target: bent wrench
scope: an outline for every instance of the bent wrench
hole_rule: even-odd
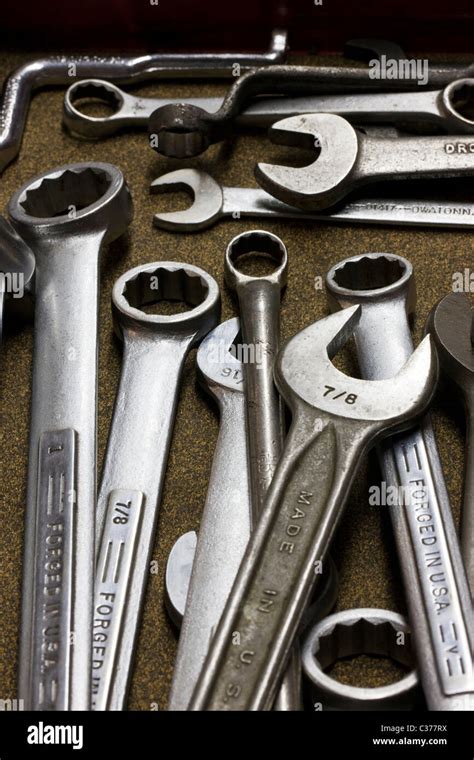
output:
[[[269,134],[272,141],[278,144],[320,149],[320,154],[311,164],[298,168],[260,163],[255,166],[255,175],[258,182],[265,190],[280,200],[307,211],[311,211],[329,207],[342,199],[351,191],[371,183],[393,180],[472,176],[474,172],[474,140],[462,136],[406,137],[393,141],[387,138],[364,135],[357,131],[343,118],[334,114],[306,114],[278,122],[270,128]]]
[[[180,635],[169,704],[169,710],[186,710],[209,647],[212,636],[226,602],[250,536],[251,524],[251,504],[248,471],[243,369],[232,348],[240,330],[239,320],[234,318],[218,326],[201,344],[196,355],[200,381],[217,401],[220,412],[220,428],[215,450],[206,499],[200,523],[198,539]]]
[[[374,442],[389,431],[406,427],[410,419],[424,412],[433,395],[437,374],[437,361],[428,336],[394,379],[370,382],[346,376],[335,368],[330,359],[350,335],[360,317],[360,307],[352,307],[309,326],[287,342],[278,354],[275,365],[275,379],[293,414],[292,425],[258,525],[252,535],[190,706],[194,710],[263,710],[270,704],[315,580],[315,563],[324,558],[342,513],[345,501],[363,455]]]
[[[156,227],[172,231],[193,232],[206,229],[222,218],[251,218],[276,219],[283,218],[305,221],[348,223],[361,223],[458,228],[474,226],[474,204],[443,199],[377,198],[361,198],[347,202],[343,206],[324,212],[316,213],[304,212],[278,200],[259,188],[226,187],[221,185],[207,173],[198,169],[185,168],[164,174],[151,183],[150,191],[157,194],[183,190],[193,197],[193,204],[186,210],[154,214],[153,221]]]
[[[123,175],[116,167],[104,163],[70,164],[45,173],[31,180],[12,196],[8,208],[13,225],[35,254],[36,266],[34,356],[27,499],[25,525],[21,632],[19,666],[19,693],[29,710],[89,710],[96,486],[96,424],[97,386],[99,255],[103,246],[124,232],[132,218],[132,203]]]
[[[306,113],[334,113],[359,124],[374,123],[421,122],[434,124],[451,133],[474,133],[474,121],[460,111],[464,102],[473,96],[474,79],[455,80],[442,90],[413,92],[324,95],[310,95],[298,97],[260,97],[251,102],[236,118],[236,123],[242,126],[267,127],[282,119]],[[159,108],[178,105],[183,100],[132,96],[111,83],[97,79],[85,79],[71,85],[65,95],[63,111],[63,122],[71,133],[84,137],[95,139],[109,136],[126,127],[146,126],[151,115]],[[102,117],[92,117],[80,110],[80,101],[86,98],[92,98],[115,109],[113,113]],[[188,98],[185,103],[211,113],[217,112],[222,105],[223,98]]]
[[[188,353],[218,322],[220,307],[219,289],[214,279],[198,267],[174,262],[160,262],[139,266],[122,275],[113,286],[112,299],[115,328],[124,343],[124,359],[108,442],[97,507],[97,570],[95,590],[92,676],[93,706],[95,710],[123,710],[131,675],[134,651],[144,599],[150,558],[154,543],[157,520],[184,362]],[[182,301],[193,307],[190,311],[169,316],[146,313],[141,308],[164,299]]]
[[[406,498],[390,510],[406,592],[410,621],[417,654],[419,672],[429,709],[435,710],[474,709],[474,678],[472,660],[474,633],[472,604],[441,465],[430,417],[425,417],[417,428],[383,442],[377,450],[384,480],[392,487],[403,487]],[[415,287],[412,265],[402,257],[383,253],[355,256],[342,261],[329,271],[326,282],[331,304],[336,309],[360,304],[362,308],[361,319],[355,331],[355,339],[362,376],[372,380],[388,379],[393,376],[412,353],[413,345],[408,319],[415,307]]]

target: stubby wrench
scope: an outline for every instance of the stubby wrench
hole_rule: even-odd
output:
[[[474,337],[473,326],[474,320],[469,297],[466,293],[457,293],[453,292],[441,300],[433,309],[428,319],[427,326],[437,347],[441,368],[457,389],[463,399],[466,416],[466,434],[461,539],[461,548],[472,595],[474,592],[474,409]]]
[[[194,232],[208,228],[222,218],[261,218],[270,220],[282,218],[298,220],[302,222],[312,221],[319,222],[387,224],[395,225],[432,226],[460,228],[474,226],[474,204],[455,200],[440,199],[390,198],[359,198],[327,212],[314,213],[304,212],[278,200],[259,188],[224,187],[208,174],[200,169],[185,168],[166,173],[152,182],[150,187],[151,193],[164,193],[183,190],[192,196],[193,202],[189,208],[181,211],[156,213],[153,218],[154,225],[159,228],[178,232]]]
[[[455,80],[442,90],[414,92],[323,95],[310,95],[297,97],[259,98],[252,101],[234,120],[239,126],[266,127],[282,119],[306,113],[335,113],[357,124],[376,123],[416,123],[433,124],[451,133],[474,133],[474,121],[462,112],[462,104],[472,96],[474,79]],[[126,127],[146,126],[151,115],[156,109],[167,106],[176,106],[183,101],[160,98],[138,97],[125,92],[112,83],[97,79],[85,79],[72,84],[66,92],[63,111],[63,122],[71,133],[94,139],[109,136]],[[89,115],[80,110],[81,99],[92,98],[115,109],[113,113],[101,117]],[[188,98],[186,103],[211,113],[217,112],[222,105],[223,98]]]
[[[330,359],[351,334],[360,316],[360,307],[352,307],[309,326],[287,342],[275,360],[275,380],[292,413],[292,425],[258,525],[252,536],[191,702],[192,710],[261,710],[269,707],[315,581],[315,563],[323,559],[336,529],[349,491],[362,457],[376,440],[390,431],[406,427],[412,418],[424,412],[433,395],[437,374],[437,361],[428,336],[394,379],[370,382],[346,376],[334,367]]]
[[[200,380],[217,402],[220,410],[220,428],[215,450],[206,499],[200,523],[198,539],[179,641],[169,705],[169,710],[186,710],[209,647],[212,636],[226,602],[250,536],[251,524],[251,506],[249,480],[243,369],[234,346],[240,330],[239,319],[233,318],[219,325],[201,344],[197,353],[197,364]]]
[[[21,635],[19,665],[19,693],[28,710],[68,710],[89,709],[96,488],[96,404],[97,386],[99,255],[102,247],[125,231],[132,217],[132,203],[123,175],[116,167],[103,163],[84,163],[65,166],[45,173],[31,180],[13,195],[7,208],[13,225],[35,254],[36,262],[34,358],[27,501],[25,523]]]
[[[425,417],[417,428],[387,440],[380,445],[378,453],[384,481],[393,488],[399,489],[399,503],[390,510],[406,593],[409,617],[418,663],[419,674],[429,709],[446,710],[474,709],[474,681],[472,659],[474,633],[472,604],[437,447],[430,417]],[[350,257],[329,270],[326,281],[331,304],[335,309],[360,304],[362,309],[361,319],[355,331],[356,348],[363,377],[373,380],[387,380],[397,372],[414,350],[408,318],[415,310],[415,286],[412,266],[406,259],[390,254],[377,253]]]
[[[93,707],[97,710],[122,710],[124,706],[132,670],[133,658],[145,593],[150,558],[154,544],[156,527],[184,362],[188,353],[218,322],[220,309],[219,289],[214,279],[198,267],[174,262],[158,262],[137,267],[122,275],[113,286],[112,299],[115,329],[124,342],[123,366],[112,419],[98,500],[97,519],[97,571],[95,588],[92,679]],[[169,316],[147,313],[141,308],[164,299],[182,301],[192,306],[191,310]]]
[[[319,155],[311,164],[298,168],[260,163],[255,166],[255,178],[263,188],[277,199],[307,211],[313,211],[327,208],[341,200],[351,191],[371,183],[391,180],[440,178],[470,176],[474,174],[474,141],[465,136],[422,136],[400,138],[396,142],[388,138],[364,135],[341,117],[334,114],[307,114],[279,121],[270,128],[269,134],[273,143],[319,149]]]

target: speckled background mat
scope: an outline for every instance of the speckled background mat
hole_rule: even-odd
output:
[[[149,183],[160,174],[183,165],[198,165],[230,185],[254,185],[253,168],[256,160],[274,160],[290,153],[271,145],[262,132],[241,133],[232,143],[214,146],[198,160],[183,164],[162,158],[149,149],[146,131],[127,132],[96,143],[82,142],[67,135],[61,126],[63,90],[38,93],[32,102],[20,157],[6,169],[0,181],[0,211],[4,210],[12,192],[33,175],[65,163],[88,160],[108,161],[123,169],[134,198],[135,216],[128,235],[103,253],[100,308],[99,468],[103,457],[121,363],[121,347],[112,334],[110,296],[112,284],[119,275],[137,264],[168,259],[198,264],[214,276],[222,287],[222,319],[236,315],[236,305],[223,284],[223,254],[231,237],[259,225],[282,237],[289,251],[289,280],[282,306],[282,334],[286,338],[327,313],[325,293],[314,288],[315,277],[324,276],[330,266],[346,256],[369,251],[388,251],[408,257],[414,265],[418,291],[418,307],[414,333],[418,342],[430,307],[451,289],[452,274],[473,265],[472,232],[284,222],[225,221],[199,234],[172,234],[152,227],[152,214],[158,209],[185,208],[187,201],[184,196],[150,196]],[[197,387],[193,353],[187,364],[175,428],[153,557],[158,563],[158,573],[150,575],[129,703],[130,709],[146,710],[166,707],[177,637],[164,609],[163,583],[166,559],[175,540],[185,531],[198,528],[219,424],[214,406]],[[0,587],[0,697],[15,697],[22,558],[23,516],[26,488],[28,427],[33,326],[11,325],[2,348],[0,379],[0,466],[1,470]],[[338,609],[374,606],[404,611],[404,600],[386,507],[368,507],[368,487],[379,478],[374,460],[364,465],[349,500],[346,516],[332,551],[341,576]],[[453,506],[457,513],[461,491],[463,421],[459,408],[439,396],[433,413]],[[360,685],[379,684],[391,676],[391,669],[366,658],[339,669],[342,678]],[[140,88],[141,94],[177,97],[225,93],[225,84],[155,84]],[[0,56],[1,78],[23,59],[11,54]]]

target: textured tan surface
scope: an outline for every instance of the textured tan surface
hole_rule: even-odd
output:
[[[182,165],[151,152],[144,132],[123,134],[97,143],[81,142],[67,135],[60,127],[63,94],[58,90],[38,95],[32,103],[20,158],[6,170],[0,181],[0,210],[4,210],[11,193],[22,183],[41,171],[73,161],[98,160],[114,163],[124,171],[135,201],[135,217],[127,238],[113,245],[103,256],[100,315],[99,456],[102,460],[120,367],[120,347],[111,334],[110,288],[118,275],[137,264],[165,259],[189,262],[204,267],[222,286],[223,320],[235,314],[235,304],[224,287],[222,273],[223,253],[231,237],[256,225],[246,220],[221,222],[205,233],[179,235],[153,229],[151,216],[156,209],[185,207],[184,198],[148,195],[149,182],[162,173]],[[153,555],[158,562],[158,573],[150,577],[129,705],[133,709],[165,709],[177,639],[163,607],[163,580],[166,558],[175,540],[185,531],[198,528],[218,427],[214,406],[196,389],[193,356],[187,365],[172,446],[157,539]],[[315,276],[323,277],[330,266],[345,256],[368,251],[388,251],[409,257],[415,268],[418,288],[417,341],[431,305],[450,290],[452,273],[473,265],[472,233],[405,229],[266,222],[262,226],[281,236],[289,249],[289,281],[282,308],[282,331],[285,338],[327,313],[324,291],[314,289]],[[32,328],[28,326],[9,333],[2,350],[0,378],[0,465],[1,469],[0,590],[0,698],[15,696],[20,598],[22,547],[30,392]],[[373,462],[370,471],[365,466],[358,477],[333,554],[340,571],[339,609],[355,606],[381,606],[403,611],[404,604],[386,507],[367,507],[368,486],[377,482],[377,469]],[[284,154],[257,133],[239,136],[232,145],[215,146],[195,163],[229,184],[252,185],[254,161],[279,157]],[[453,503],[457,509],[461,487],[462,451],[461,415],[451,419],[447,404],[435,406],[435,421]],[[140,89],[143,94],[195,95],[198,86],[186,83],[179,86],[159,84]],[[20,59],[4,55],[0,60],[1,77]],[[378,668],[366,671],[368,682],[380,684],[384,673]],[[224,93],[223,84],[201,86],[201,94]]]

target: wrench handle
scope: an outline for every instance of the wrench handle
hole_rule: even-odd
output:
[[[472,596],[474,593],[474,442],[473,438],[474,434],[474,398],[469,397],[466,407],[466,427],[465,450],[464,477],[464,483],[462,505],[461,540],[461,549]]]

